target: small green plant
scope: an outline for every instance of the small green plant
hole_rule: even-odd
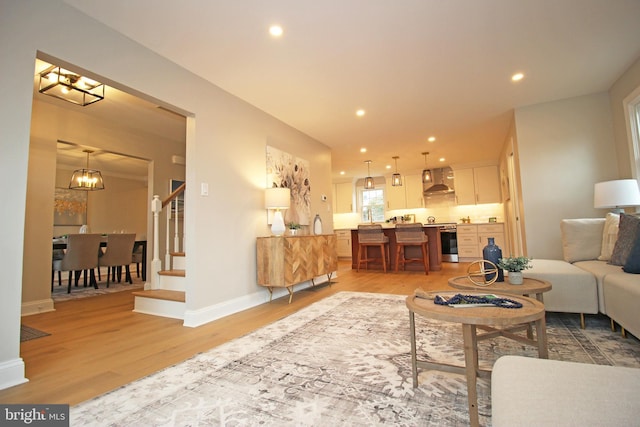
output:
[[[293,222],[289,222],[287,225],[288,228],[292,230],[297,230],[301,228],[301,225],[297,223]]]
[[[518,257],[513,257],[501,258],[498,263],[498,267],[511,272],[518,272],[532,267],[530,263],[531,259],[523,256]]]

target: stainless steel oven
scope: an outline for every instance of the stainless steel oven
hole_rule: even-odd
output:
[[[457,234],[457,228],[455,224],[445,225],[440,227],[441,242],[442,250],[442,262],[458,262],[459,258],[458,257]]]

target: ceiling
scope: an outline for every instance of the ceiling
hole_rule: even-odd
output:
[[[159,3],[155,0],[64,0],[71,5],[165,57],[331,147],[334,181],[364,176],[369,158],[373,175],[384,174],[397,154],[399,172],[418,171],[425,165],[421,152],[429,151],[429,166],[435,166],[442,156],[445,165],[496,161],[508,129],[513,108],[608,90],[616,80],[640,55],[640,0],[395,0],[242,0],[197,0]],[[278,23],[285,31],[279,39],[269,36],[268,26]],[[518,71],[525,74],[524,80],[514,84],[509,77]],[[355,115],[357,108],[367,111],[362,118]],[[427,142],[428,136],[436,136],[435,142]]]

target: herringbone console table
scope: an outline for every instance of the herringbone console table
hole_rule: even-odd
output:
[[[273,294],[273,288],[280,287],[286,288],[289,293],[289,303],[292,299],[294,285],[309,280],[315,285],[314,278],[326,274],[330,284],[331,276],[337,269],[337,240],[335,234],[326,234],[324,235],[277,236],[257,238],[257,278],[258,284],[267,287],[270,293],[270,301]]]

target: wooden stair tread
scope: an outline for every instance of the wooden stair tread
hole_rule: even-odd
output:
[[[171,270],[164,270],[159,272],[158,274],[160,275],[169,276],[179,277],[183,277],[187,276],[185,270],[175,269]]]
[[[170,255],[173,256],[185,257],[186,256],[185,252],[170,252]]]
[[[138,296],[149,298],[164,300],[174,301],[179,302],[185,302],[185,292],[181,291],[167,290],[160,289],[156,290],[152,290],[136,291],[132,292],[133,295]]]

